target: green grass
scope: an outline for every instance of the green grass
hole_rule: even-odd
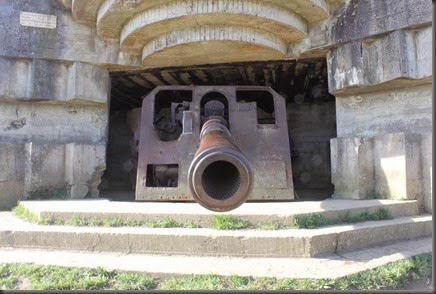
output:
[[[271,223],[266,223],[256,226],[256,229],[263,230],[281,230],[290,229],[291,227],[285,224],[277,222],[269,222]]]
[[[385,265],[372,270],[369,270],[337,279],[294,279],[258,278],[235,276],[223,277],[212,274],[206,275],[194,275],[175,277],[160,280],[145,274],[119,272],[105,270],[101,268],[93,269],[67,268],[52,266],[21,264],[0,264],[0,290],[24,289],[29,290],[169,290],[398,290],[405,289],[407,285],[414,282],[423,281],[429,286],[432,274],[432,253],[426,253]]]
[[[155,280],[145,275],[126,273],[118,273],[114,271],[105,270],[101,268],[93,269],[68,268],[53,266],[32,265],[24,264],[8,264],[4,265],[0,265],[0,289],[13,289],[20,288],[20,282],[27,281],[28,284],[26,289],[37,290],[71,290],[75,289],[98,290],[105,290],[109,289],[118,290],[148,290],[155,287]]]
[[[347,215],[332,219],[331,218],[327,218],[322,214],[318,213],[306,215],[302,215],[296,216],[293,220],[293,228],[300,229],[312,229],[325,226],[337,224],[354,223],[369,221],[374,221],[387,220],[392,218],[389,213],[387,209],[382,208],[373,213],[367,212],[352,216],[347,214]]]
[[[15,215],[22,219],[32,223],[39,223],[40,221],[39,217],[36,215],[32,213],[26,208],[23,205],[19,204],[17,206],[13,208],[13,211]]]
[[[83,226],[94,226],[117,227],[140,227],[163,228],[196,228],[199,226],[193,223],[182,224],[170,219],[166,219],[154,221],[143,221],[110,217],[106,218],[97,217],[89,218],[85,218],[74,215],[66,221],[57,219],[52,216],[41,218],[31,212],[21,204],[18,204],[13,210],[16,216],[27,221],[37,224],[44,225],[60,225]]]
[[[219,230],[233,230],[246,229],[253,228],[253,226],[250,222],[228,215],[218,215],[214,216],[213,221],[212,228]]]

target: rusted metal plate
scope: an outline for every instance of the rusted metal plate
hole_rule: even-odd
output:
[[[288,187],[288,182],[285,162],[272,160],[270,161],[262,161],[258,160],[253,168],[257,171],[256,176],[255,188],[285,189]]]

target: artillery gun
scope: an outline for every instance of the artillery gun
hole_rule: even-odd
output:
[[[140,120],[137,173],[135,200],[156,201],[196,201],[209,210],[221,212],[235,209],[247,201],[284,200],[294,199],[285,99],[269,87],[237,86],[161,86],[156,88],[143,99]]]

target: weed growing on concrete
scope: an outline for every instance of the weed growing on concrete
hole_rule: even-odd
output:
[[[252,228],[253,226],[250,222],[240,219],[234,217],[229,215],[218,215],[214,216],[212,228],[219,230],[232,230],[245,229]]]
[[[256,229],[263,230],[280,230],[289,229],[290,227],[282,223],[276,222],[270,222],[272,223],[267,223],[261,224],[257,226],[256,225]]]
[[[18,204],[17,206],[12,209],[13,213],[18,217],[26,221],[33,223],[39,223],[40,220],[39,217],[31,212],[21,204]]]
[[[38,217],[38,216],[30,211],[24,206],[22,204],[18,204],[17,206],[12,209],[13,213],[18,217],[26,221],[37,224],[44,225],[64,225],[65,223],[64,221],[57,219],[53,216],[50,216],[42,218]]]
[[[317,227],[320,227],[330,225],[334,222],[331,220],[327,218],[323,215],[319,213],[314,213],[316,214],[313,214],[297,216],[293,219],[293,227],[297,229],[313,229]]]
[[[325,216],[319,213],[306,215],[296,216],[293,221],[293,227],[299,229],[312,229],[325,226],[337,224],[348,223],[355,223],[369,221],[377,221],[390,219],[392,218],[389,213],[387,209],[382,208],[373,213],[369,212],[365,212],[357,215],[347,215],[333,219],[326,218]]]
[[[139,227],[162,228],[198,228],[199,226],[194,223],[182,224],[170,219],[166,219],[154,221],[142,221],[117,218],[101,218],[97,217],[89,218],[84,218],[77,215],[74,215],[69,219],[65,221],[63,220],[57,219],[53,216],[51,216],[40,218],[25,207],[19,203],[13,210],[14,214],[18,217],[29,222],[41,225],[60,225],[83,226],[94,226],[117,227]]]
[[[117,218],[100,218],[96,217],[92,218],[81,218],[77,216],[73,216],[71,219],[66,222],[67,225],[80,226],[94,226],[117,227],[139,227],[162,228],[185,228],[187,227],[192,228],[196,226],[196,225],[192,223],[188,224],[182,224],[175,221],[171,219],[166,219],[154,221],[144,221],[127,219]]]
[[[65,225],[65,221],[58,219],[57,219],[52,215],[47,216],[39,219],[38,224],[43,225]]]
[[[208,275],[194,275],[175,277],[159,280],[148,275],[136,273],[126,273],[106,270],[101,268],[93,269],[67,268],[52,266],[21,264],[0,264],[0,290],[11,290],[15,289],[28,290],[142,290],[400,290],[406,288],[408,284],[419,281],[430,284],[432,275],[432,253],[425,253],[376,268],[337,279],[292,279],[258,278],[235,276],[223,277],[212,274]]]
[[[162,219],[164,220],[151,221],[146,223],[147,228],[148,227],[155,228],[182,228],[186,226],[182,224],[170,219]]]

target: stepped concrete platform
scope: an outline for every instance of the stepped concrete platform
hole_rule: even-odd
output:
[[[0,263],[32,263],[42,265],[54,265],[58,266],[91,268],[102,267],[108,270],[115,270],[147,273],[159,278],[177,275],[202,274],[215,274],[223,276],[237,275],[242,276],[288,278],[338,278],[380,266],[419,254],[432,252],[432,237],[428,237],[409,241],[402,241],[387,245],[340,254],[334,254],[319,258],[269,258],[211,257],[177,256],[136,254],[85,252],[7,248],[0,248]]]
[[[170,202],[121,202],[104,199],[86,199],[88,200],[25,201],[19,202],[38,217],[50,217],[62,220],[67,220],[74,216],[86,219],[95,217],[118,218],[133,220],[152,221],[166,219],[171,219],[180,223],[188,223],[192,222],[202,227],[211,227],[214,215],[230,215],[250,222],[255,225],[276,222],[287,224],[291,224],[294,217],[298,215],[305,215],[315,213],[319,213],[328,218],[335,218],[349,214],[351,216],[366,212],[374,212],[381,208],[387,209],[393,218],[417,215],[419,211],[418,202],[413,200],[404,201],[394,200],[350,200],[328,199],[322,201],[286,202],[248,202],[234,210],[223,213],[209,211],[196,203]]]
[[[150,254],[174,254],[199,256],[290,257],[310,257],[343,252],[405,240],[432,235],[432,215],[409,216],[381,221],[371,221],[353,224],[338,225],[314,229],[258,230],[246,230],[228,231],[205,228],[155,228],[133,227],[100,227],[46,226],[29,223],[19,219],[10,212],[0,212],[0,247],[57,249],[56,250],[80,250],[90,252],[108,252]]]
[[[432,251],[432,215],[419,215],[418,203],[414,201],[372,200],[333,200],[298,202],[265,202],[247,203],[232,211],[224,213],[212,212],[195,203],[118,202],[101,199],[90,200],[24,201],[20,203],[38,217],[49,217],[66,221],[75,215],[81,218],[120,218],[147,221],[170,219],[182,223],[196,223],[203,228],[93,227],[82,227],[62,225],[38,225],[21,220],[11,212],[0,212],[0,263],[26,263],[93,268],[100,266],[109,269],[149,273],[155,276],[197,274],[238,275],[242,276],[288,278],[334,278],[344,276],[418,254]],[[212,224],[214,215],[230,215],[258,224],[273,222],[288,224],[298,215],[319,213],[330,219],[345,215],[355,215],[365,212],[375,212],[381,208],[387,209],[393,218],[389,220],[335,225],[314,229],[250,230],[218,230],[206,228]]]

